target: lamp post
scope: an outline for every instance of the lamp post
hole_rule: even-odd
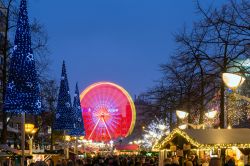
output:
[[[68,135],[66,135],[65,134],[64,139],[66,142],[65,155],[66,153],[66,159],[69,159],[69,143],[71,139],[72,138]]]
[[[32,155],[33,151],[33,136],[38,130],[39,129],[34,127],[36,126],[34,124],[26,123],[25,126],[25,133],[29,134],[28,135],[29,141],[28,140],[29,146],[29,154]]]
[[[237,88],[238,88],[245,82],[246,78],[239,74],[231,73],[223,73],[222,75],[222,79],[225,85],[230,88],[233,92],[233,96],[234,96],[236,100],[237,98],[240,99],[250,102],[250,98],[239,94],[237,93],[236,92]],[[228,127],[229,128],[231,128],[230,123]]]

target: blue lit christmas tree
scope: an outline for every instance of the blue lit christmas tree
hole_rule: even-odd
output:
[[[35,66],[35,62],[32,49],[31,48],[31,37],[28,17],[27,8],[27,4],[25,0],[21,0],[20,9],[18,19],[13,51],[12,55],[10,58],[9,70],[9,74],[4,103],[4,110],[8,112],[19,114],[23,112],[30,114],[39,114],[41,110],[40,90],[39,89],[38,78]]]
[[[68,82],[66,70],[65,62],[63,61],[62,69],[61,80],[60,84],[59,93],[56,111],[55,116],[54,127],[53,125],[54,130],[70,130],[74,128],[73,121],[73,114],[71,100]]]
[[[85,135],[84,124],[82,116],[82,110],[80,105],[80,101],[79,94],[78,84],[76,84],[75,92],[74,97],[73,106],[74,122],[74,129],[72,129],[69,133],[69,135],[76,136],[83,136]]]

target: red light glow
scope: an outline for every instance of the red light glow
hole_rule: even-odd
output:
[[[84,125],[87,139],[92,140],[98,142],[102,141],[107,142],[116,139],[120,137],[125,137],[129,135],[133,130],[136,116],[135,107],[133,102],[126,90],[119,86],[113,83],[107,82],[100,82],[90,86],[83,91],[80,96],[81,105],[83,112]]]

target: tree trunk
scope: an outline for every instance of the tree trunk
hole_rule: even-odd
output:
[[[6,144],[7,143],[7,139],[8,135],[7,128],[8,123],[7,120],[7,113],[5,111],[3,106],[6,92],[7,80],[7,68],[8,50],[8,37],[9,19],[8,21],[9,15],[9,9],[11,2],[10,0],[7,10],[7,12],[5,18],[5,24],[4,41],[4,46],[2,52],[3,50],[3,60],[2,77],[2,101],[1,105],[2,117],[2,126],[3,128],[1,134],[1,142],[2,144]]]
[[[200,111],[199,124],[202,124],[204,121],[204,115],[205,111],[204,100],[205,96],[203,95],[205,95],[204,91],[205,87],[204,74],[202,68],[201,69],[201,94],[200,107]]]
[[[220,128],[225,128],[225,122],[224,117],[225,119],[224,113],[225,115],[224,104],[225,104],[224,97],[225,86],[222,80],[221,84],[220,93],[220,113],[219,117],[220,123]]]
[[[53,135],[53,127],[51,127],[51,133],[50,146],[50,150],[53,150],[53,144],[54,140]]]
[[[5,112],[2,112],[2,124],[3,128],[1,134],[1,144],[6,144],[7,142],[7,116]]]
[[[170,115],[169,122],[170,131],[174,130],[173,129],[173,111],[170,111]]]

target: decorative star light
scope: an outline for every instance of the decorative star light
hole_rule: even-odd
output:
[[[41,107],[41,104],[37,103],[40,98],[40,90],[38,87],[38,75],[37,73],[31,46],[32,42],[31,41],[30,27],[28,19],[27,5],[26,0],[20,0],[20,6],[18,14],[16,29],[14,40],[14,43],[11,55],[8,59],[9,64],[8,67],[8,81],[4,101],[4,110],[12,114],[19,114],[23,113],[30,114],[40,114],[42,110],[38,108]]]
[[[71,92],[67,91],[68,94],[71,94],[69,93]]]
[[[70,103],[68,102],[65,103],[65,104],[68,109],[70,107]]]
[[[79,123],[81,120],[81,118],[78,118]]]
[[[14,51],[17,50],[17,45],[14,45],[13,49]]]
[[[33,61],[34,59],[34,58],[33,54],[29,53],[28,53],[27,57],[28,61]]]
[[[61,116],[60,115],[58,112],[56,115],[56,119],[57,119]]]
[[[31,82],[26,82],[27,86],[31,88],[33,85]]]
[[[81,109],[81,107],[79,106],[76,108]]]
[[[8,89],[12,89],[11,90],[15,87],[14,81],[10,82],[8,85]]]
[[[41,108],[41,101],[39,99],[36,103],[37,108]]]
[[[63,76],[62,75],[61,80],[64,80],[66,78]]]

